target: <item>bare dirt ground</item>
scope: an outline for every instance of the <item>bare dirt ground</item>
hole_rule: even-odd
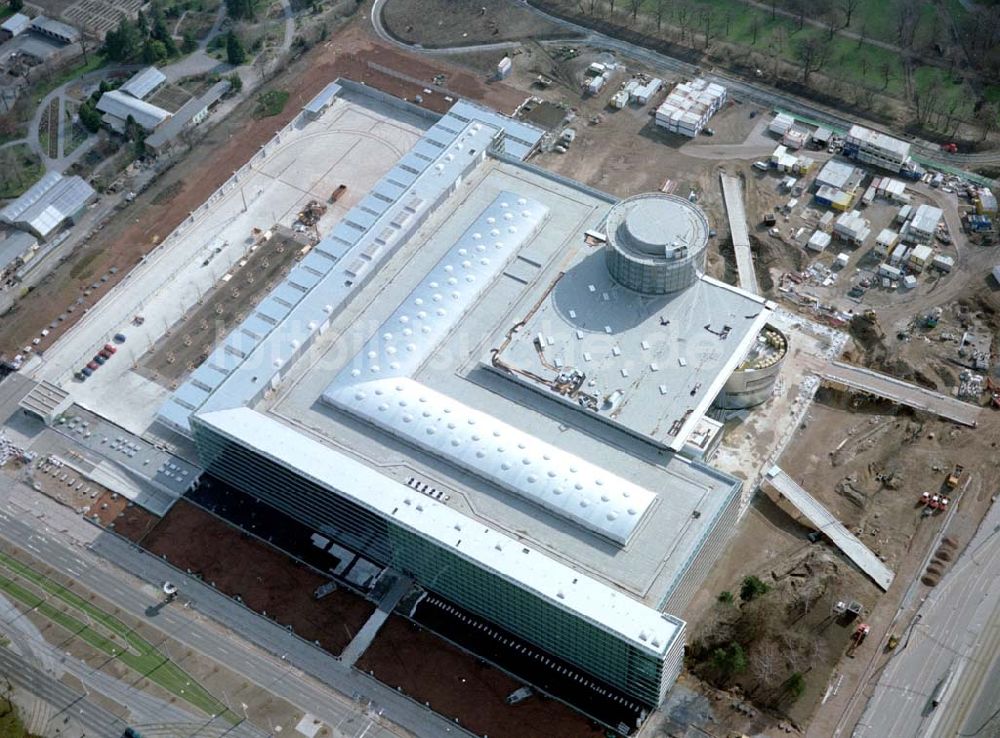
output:
[[[219,281],[211,292],[205,294],[181,322],[172,326],[142,358],[139,365],[143,375],[168,387],[174,387],[182,378],[202,364],[218,343],[227,335],[234,325],[243,319],[289,271],[303,245],[292,238],[277,234],[260,246]]]
[[[494,0],[490,3],[468,2],[456,2],[452,0],[422,0],[418,3],[407,0],[391,0],[383,6],[383,21],[387,30],[394,36],[408,43],[418,43],[430,48],[459,46],[534,38],[551,38],[572,37],[562,27],[543,18],[530,9],[511,0]]]
[[[99,524],[132,541],[139,541],[159,522],[160,518],[132,503],[122,496],[105,491],[92,505],[88,513]]]
[[[828,543],[810,543],[806,534],[812,529],[791,506],[766,488],[757,496],[724,553],[684,617],[699,624],[692,639],[719,632],[730,634],[733,606],[716,602],[720,592],[727,590],[737,595],[742,578],[754,574],[773,587],[778,602],[794,616],[784,623],[793,632],[810,634],[812,641],[781,654],[783,673],[773,665],[775,654],[754,640],[747,641],[748,670],[732,682],[756,700],[767,702],[777,693],[753,688],[769,674],[785,674],[807,654],[804,694],[796,701],[778,700],[777,712],[748,718],[735,711],[719,712],[731,729],[751,733],[786,716],[799,726],[806,723],[834,682],[843,696],[854,689],[867,664],[887,658],[880,648],[910,584],[924,575],[924,560],[946,522],[945,515],[922,517],[918,501],[922,492],[941,493],[947,472],[958,462],[970,470],[970,482],[947,526],[947,535],[959,551],[970,539],[1000,481],[996,447],[1000,432],[1000,414],[986,414],[978,429],[964,428],[884,403],[872,403],[822,388],[802,427],[778,462],[888,564],[897,575],[888,593],[883,594],[855,566]],[[846,657],[852,628],[828,618],[832,601],[856,599],[865,607],[861,620],[872,626],[867,641],[850,657]],[[928,591],[928,584],[919,583],[891,632],[902,633],[911,607]],[[800,614],[803,600],[812,600],[808,614]],[[781,621],[785,614],[773,613],[769,616]],[[938,571],[947,567],[947,561],[939,561]]]
[[[561,703],[536,695],[517,705],[508,706],[504,699],[523,685],[500,671],[449,644],[434,634],[398,616],[391,616],[357,664],[358,669],[369,672],[385,684],[399,688],[406,694],[421,703],[428,703],[435,712],[457,720],[466,730],[493,738],[600,738],[604,733],[600,728]]]
[[[239,596],[248,607],[292,628],[298,636],[317,643],[331,654],[339,655],[374,610],[374,605],[340,587],[319,601],[313,598],[314,591],[327,580],[284,554],[241,532],[201,509],[183,500],[178,502],[141,542],[152,553],[163,556],[173,565],[196,573],[219,590],[231,596]]]
[[[431,63],[369,39],[357,19],[333,40],[312,49],[262,89],[285,89],[291,94],[281,115],[260,119],[252,117],[257,98],[250,99],[214,128],[187,155],[85,244],[74,252],[0,320],[0,353],[12,354],[36,336],[70,305],[78,306],[37,348],[43,351],[75,322],[83,311],[103,295],[104,289],[90,296],[82,295],[98,275],[106,275],[113,265],[120,269],[102,286],[107,287],[122,279],[144,254],[150,251],[266,142],[330,81],[342,76],[382,89],[393,95],[410,99],[422,94],[425,107],[444,113],[450,106],[443,88],[428,96],[422,90],[432,88],[435,75],[445,74],[445,89],[510,114],[524,99],[523,93],[501,83],[488,84],[470,71],[436,60]],[[164,190],[172,193],[167,201],[156,199]],[[398,70],[399,77],[386,73],[383,69]]]

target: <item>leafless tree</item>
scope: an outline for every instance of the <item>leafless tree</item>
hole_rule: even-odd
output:
[[[844,27],[850,27],[853,14],[860,4],[860,0],[841,0],[840,5],[840,9],[844,12],[845,18]]]
[[[985,141],[991,133],[995,132],[1000,126],[1000,107],[995,103],[984,103],[978,109],[975,114],[976,120],[982,131],[982,136],[981,140]]]
[[[710,7],[706,7],[702,10],[701,17],[703,26],[704,38],[704,48],[708,49],[712,35],[712,28],[713,14]]]
[[[644,0],[628,0],[629,12],[630,10],[633,26],[637,21],[637,16],[639,11],[644,3]]]
[[[669,0],[656,0],[654,12],[658,32],[662,29],[662,20],[667,11],[669,4]]]
[[[750,674],[755,682],[752,693],[756,693],[759,688],[763,687],[766,693],[774,689],[780,683],[784,671],[780,651],[776,644],[769,639],[755,646],[750,654]]]
[[[893,66],[891,60],[887,59],[880,64],[880,70],[883,80],[883,90],[887,89],[890,81],[893,76]]]
[[[814,37],[808,37],[799,41],[795,48],[795,54],[801,66],[803,83],[808,85],[811,75],[823,67],[829,57],[829,44],[825,39]]]
[[[759,31],[759,22],[757,14],[751,14],[751,25],[752,41],[752,45],[756,45],[757,43]]]
[[[680,43],[684,44],[685,37],[693,22],[693,15],[691,7],[685,2],[683,2],[677,6],[676,11],[677,25],[680,32]]]
[[[613,17],[615,10],[615,4],[616,0],[608,0],[609,4],[609,16]]]

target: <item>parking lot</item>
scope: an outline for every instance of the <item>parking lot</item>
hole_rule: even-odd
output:
[[[419,121],[384,112],[374,104],[366,107],[340,102],[319,119],[306,124],[295,120],[279,132],[252,160],[172,233],[52,348],[26,368],[35,378],[48,380],[68,388],[77,403],[94,410],[135,433],[145,432],[170,390],[133,370],[145,354],[242,260],[248,256],[256,242],[255,233],[280,224],[290,228],[302,209],[311,199],[325,202],[335,187],[346,183],[346,194],[329,207],[317,227],[323,233],[360,199],[419,135]],[[83,383],[73,377],[119,332],[127,338],[118,351]]]

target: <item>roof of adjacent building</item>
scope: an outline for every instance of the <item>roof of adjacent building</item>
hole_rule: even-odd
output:
[[[312,114],[316,114],[327,108],[341,91],[341,86],[336,82],[332,82],[327,85],[311,100],[304,106],[303,110],[307,113]]]
[[[118,89],[140,100],[144,99],[154,90],[166,81],[166,77],[158,68],[150,66],[144,69],[134,75]]]
[[[190,100],[179,109],[162,125],[146,139],[146,144],[154,150],[174,139],[194,118],[207,108],[215,104],[229,91],[231,84],[228,80],[220,80],[201,96]]]
[[[66,177],[57,172],[48,172],[39,181],[20,197],[0,211],[0,219],[10,224],[25,225],[45,237],[58,227],[65,219],[71,217],[89,202],[96,194],[92,187],[78,176]]]
[[[4,239],[0,240],[0,271],[4,270],[13,262],[22,256],[37,244],[35,237],[31,234],[23,231],[15,231],[8,234]]]
[[[52,34],[71,41],[75,41],[80,38],[80,34],[79,30],[65,23],[41,15],[35,17],[31,22],[31,27],[41,32]]]
[[[31,19],[27,15],[20,13],[15,13],[0,24],[0,30],[4,30],[14,36],[18,35],[29,27],[31,23]]]
[[[937,227],[943,216],[943,210],[938,207],[926,204],[922,204],[917,207],[910,223],[910,227],[925,234],[933,233]]]
[[[855,139],[868,145],[894,154],[905,159],[909,153],[910,147],[909,143],[880,132],[869,129],[859,125],[853,125],[847,135],[849,139]]]
[[[848,163],[831,159],[827,162],[816,176],[815,181],[818,185],[826,185],[838,189],[845,189],[855,172],[855,167]]]
[[[153,130],[170,117],[170,113],[156,106],[126,94],[119,90],[111,90],[103,94],[97,104],[98,110],[122,121],[132,117],[139,126],[146,130]]]
[[[273,461],[300,474],[411,531],[434,541],[449,551],[533,593],[551,605],[564,610],[622,638],[635,648],[662,657],[682,631],[684,622],[662,614],[498,530],[476,524],[473,520],[360,462],[325,445],[272,418],[244,407],[201,414],[198,421],[233,440],[239,441]]]

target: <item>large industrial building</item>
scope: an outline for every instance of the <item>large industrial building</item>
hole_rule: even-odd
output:
[[[65,177],[57,172],[49,172],[23,194],[0,211],[0,221],[28,232],[43,240],[52,237],[65,223],[73,223],[98,196],[93,188],[79,176]]]
[[[421,138],[198,366],[159,411],[158,422],[195,440],[206,473],[271,506],[368,561],[410,576],[416,584],[568,665],[596,690],[607,689],[645,709],[657,706],[681,669],[686,625],[676,615],[699,586],[737,518],[742,482],[701,462],[721,426],[706,415],[712,407],[744,408],[767,399],[787,348],[784,337],[768,325],[768,302],[703,274],[710,227],[700,209],[681,198],[656,193],[622,200],[524,163],[540,141],[542,131],[461,100],[439,120],[396,99],[391,106],[425,122]],[[323,115],[337,107],[365,107],[377,93],[342,80],[327,95]]]

